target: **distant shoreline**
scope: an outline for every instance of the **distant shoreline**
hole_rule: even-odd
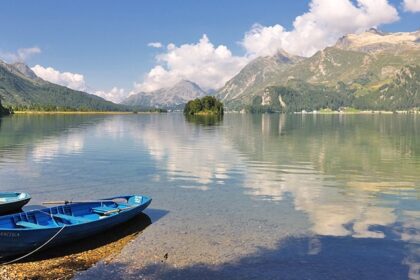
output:
[[[104,111],[55,111],[15,111],[12,113],[17,114],[22,114],[20,115],[27,114],[45,114],[49,115],[62,114],[81,114],[92,115],[96,114],[107,115],[118,115],[139,114],[151,114],[160,113],[158,112],[124,112]]]
[[[98,111],[14,111],[13,114],[25,115],[54,115],[65,114],[72,115],[76,114],[87,115],[114,115],[147,114],[157,114],[162,112],[130,112]],[[353,115],[386,114],[420,114],[420,111],[383,111],[367,110],[362,111],[319,111],[297,112],[290,112],[284,114],[307,115]],[[194,115],[203,116],[212,116],[216,114],[204,113],[201,112]],[[254,114],[252,113],[246,113],[238,111],[225,111],[226,113]],[[275,113],[281,113],[279,112],[272,112]],[[255,113],[258,114],[264,114],[262,113]]]
[[[355,114],[353,115],[362,114],[364,115],[369,114],[419,114],[420,112],[420,111],[391,111],[371,110],[365,110],[361,111],[322,111],[302,112],[294,112],[294,114],[309,114],[316,115],[318,114],[322,115],[335,114],[341,114],[350,115]]]
[[[401,114],[410,115],[415,115],[420,114],[420,111],[383,111],[369,110],[366,110],[362,111],[319,111],[297,112],[269,112],[253,113],[237,111],[225,111],[225,113],[232,114],[266,114],[264,113],[273,114],[283,114],[288,115],[292,114],[297,115],[378,115],[382,114],[387,115],[398,114],[403,115]]]

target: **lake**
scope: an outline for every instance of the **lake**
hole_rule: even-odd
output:
[[[266,279],[420,279],[420,115],[271,115],[226,114],[222,120],[186,119],[180,113],[163,114],[101,115],[17,115],[0,119],[0,191],[27,191],[33,196],[32,204],[39,205],[46,200],[80,200],[135,193],[146,194],[153,198],[152,205],[145,212],[153,222],[107,264],[101,263],[77,275],[78,280],[110,276],[114,279]]]

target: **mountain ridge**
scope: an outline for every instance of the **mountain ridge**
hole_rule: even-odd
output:
[[[420,36],[420,31],[412,32],[385,33],[375,30],[371,30],[358,34],[349,34],[339,39],[335,45],[316,52],[313,56],[292,61],[288,64],[277,64],[275,56],[262,58],[258,58],[259,64],[254,61],[244,67],[240,73],[227,82],[224,87],[217,92],[217,97],[223,100],[228,110],[241,110],[255,106],[259,108],[270,105],[263,102],[267,87],[283,87],[302,90],[302,87],[312,87],[317,88],[321,87],[324,92],[334,93],[338,96],[345,93],[355,100],[367,93],[377,96],[373,92],[394,81],[398,72],[405,67],[415,67],[409,69],[416,71],[415,66],[420,65],[420,44],[418,40]],[[350,106],[361,105],[357,102],[346,104]],[[260,104],[255,104],[257,96]],[[278,110],[282,110],[275,101]],[[261,80],[257,77],[266,77]],[[328,107],[328,103],[322,106]]]
[[[168,109],[177,110],[182,109],[187,102],[193,99],[205,96],[207,93],[202,89],[195,83],[187,80],[182,80],[177,83],[171,87],[163,88],[150,92],[142,92],[134,94],[125,99],[121,104],[145,108],[153,108]]]
[[[28,66],[22,63],[8,64],[0,60],[0,96],[3,106],[9,107],[16,111],[19,110],[47,110],[51,111],[64,110],[89,111],[125,111],[129,110],[126,106],[115,104],[98,96],[83,92],[70,89],[66,87],[55,84],[45,81],[37,76]]]

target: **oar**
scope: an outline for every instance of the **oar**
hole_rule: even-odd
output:
[[[63,201],[48,201],[41,203],[44,205],[53,205],[66,204],[83,203],[94,203],[111,202],[117,202],[113,200],[93,200],[75,201],[71,201],[65,200]],[[123,201],[123,198],[119,198],[122,199]]]

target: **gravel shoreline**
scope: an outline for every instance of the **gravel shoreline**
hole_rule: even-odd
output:
[[[128,222],[108,231],[96,236],[82,240],[56,248],[52,248],[14,264],[0,266],[0,279],[8,280],[23,279],[39,279],[46,280],[71,279],[76,272],[83,271],[88,269],[100,261],[107,263],[120,253],[123,248],[137,237],[145,228],[151,224],[150,218],[146,214],[142,214]]]

